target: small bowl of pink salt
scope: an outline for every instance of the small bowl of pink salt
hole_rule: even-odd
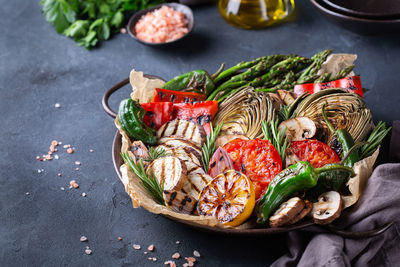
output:
[[[166,4],[161,4],[136,13],[131,17],[127,26],[128,33],[135,39],[138,41],[148,45],[159,45],[172,43],[182,39],[192,31],[194,24],[194,19],[192,11],[188,6],[176,3],[170,3]]]

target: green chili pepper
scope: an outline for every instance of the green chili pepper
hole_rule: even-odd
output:
[[[324,172],[318,175],[317,185],[306,192],[305,198],[313,202],[316,202],[321,194],[325,192],[331,191],[335,191],[344,193],[345,192],[347,193],[345,189],[345,185],[350,177],[350,173],[346,170],[345,171],[341,170],[335,170],[337,171]]]
[[[322,115],[325,122],[327,126],[334,136],[330,143],[330,145],[340,156],[342,158],[350,152],[350,150],[354,145],[354,141],[351,135],[344,129],[337,129],[335,130],[333,126],[328,119],[325,110],[325,103],[322,107]],[[344,166],[353,167],[354,164],[360,160],[359,154],[357,149],[356,149],[350,153],[347,158],[344,162]]]
[[[137,140],[140,140],[147,144],[153,145],[157,144],[157,139],[156,135],[155,130],[149,127],[143,122],[143,118],[145,114],[145,111],[139,103],[138,101],[130,99],[122,100],[119,107],[118,116],[118,120],[120,124],[122,129],[126,132],[128,136]]]
[[[164,84],[162,88],[165,89],[177,91],[191,91],[200,93],[207,94],[213,91],[215,87],[214,83],[210,75],[204,70],[195,70],[190,72],[182,74],[173,78],[169,81]]]
[[[323,173],[335,172],[339,170],[342,170],[354,175],[352,168],[338,164],[329,164],[319,168],[315,168],[308,162],[300,161],[295,164],[290,166],[275,176],[275,177],[269,185],[267,191],[262,198],[257,206],[257,223],[263,224],[267,223],[269,218],[276,210],[280,205],[296,192],[315,187],[317,184],[319,175]]]

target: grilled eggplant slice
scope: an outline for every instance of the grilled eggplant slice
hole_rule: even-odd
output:
[[[189,147],[184,147],[172,148],[164,145],[160,145],[156,148],[160,148],[172,155],[175,156],[184,161],[191,161],[199,165],[201,164],[201,154],[200,154],[195,150]]]
[[[201,155],[202,152],[200,147],[195,143],[194,142],[178,137],[172,136],[170,137],[164,137],[160,139],[158,143],[160,144],[171,148],[188,147],[194,150],[199,154]]]
[[[198,200],[199,195],[204,187],[212,180],[212,177],[206,174],[198,174],[194,173],[196,174],[189,174],[187,177],[186,181],[183,186],[182,191],[183,192],[189,195],[195,199]]]
[[[166,123],[162,126],[160,128],[157,132],[157,136],[158,138],[175,136],[193,142],[201,147],[206,138],[206,134],[202,126],[196,123],[180,119],[176,119]]]
[[[179,213],[190,214],[195,214],[196,210],[197,200],[186,194],[182,192],[178,191],[176,191],[164,190],[164,199],[167,206],[168,207],[172,210]]]
[[[166,156],[154,160],[149,166],[147,170],[148,172],[151,171],[159,182],[164,188],[164,190],[173,190],[177,191],[182,188],[187,178],[187,171],[185,163],[178,158],[174,156]]]
[[[193,174],[205,174],[205,172],[203,168],[199,165],[191,161],[184,161],[185,164],[187,169],[187,173],[188,175]]]

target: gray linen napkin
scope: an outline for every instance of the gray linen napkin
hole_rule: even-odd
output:
[[[344,238],[334,234],[322,232],[320,227],[315,226],[302,231],[292,232],[288,233],[288,246],[289,252],[273,263],[272,266],[360,266],[400,266],[400,163],[394,164],[384,164],[377,167],[367,182],[367,186],[360,199],[354,206],[344,211],[342,215],[334,224],[338,227],[350,231],[368,231],[379,227],[394,220],[395,224],[384,233],[375,237],[363,239],[354,239]],[[399,138],[393,139],[391,140],[399,140]]]

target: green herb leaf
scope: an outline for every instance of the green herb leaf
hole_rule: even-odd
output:
[[[206,142],[203,144],[202,149],[202,161],[203,167],[206,173],[208,172],[210,159],[214,153],[216,149],[215,141],[219,134],[222,128],[223,124],[223,123],[218,124],[214,129],[212,123],[210,123],[211,132],[210,133],[207,137]]]
[[[121,25],[124,19],[124,16],[122,12],[121,11],[117,11],[113,16],[110,22],[111,25],[115,28],[119,28]]]
[[[367,144],[363,145],[360,149],[359,151],[360,155],[360,159],[363,159],[372,155],[378,147],[382,142],[385,137],[390,131],[392,127],[386,128],[386,124],[384,122],[380,121],[375,128],[371,133],[366,141],[367,141]]]
[[[153,173],[147,174],[143,165],[142,159],[138,161],[140,162],[135,162],[129,154],[128,152],[126,153],[121,153],[121,155],[125,162],[127,164],[131,171],[133,171],[138,178],[139,178],[141,182],[144,187],[156,202],[161,205],[165,205],[164,199],[163,196],[163,185],[161,185],[155,177]]]
[[[76,13],[71,5],[65,0],[43,0],[39,3],[43,6],[42,11],[44,14],[47,21],[53,25],[58,33],[62,33],[69,27],[71,23],[75,22],[76,18]]]
[[[166,152],[163,148],[158,148],[150,147],[148,151],[149,157],[143,160],[146,161],[152,161],[158,158],[170,155],[170,154]]]
[[[279,120],[277,119],[274,121],[263,121],[262,124],[262,131],[264,135],[264,139],[270,141],[272,145],[276,148],[281,157],[283,163],[285,162],[286,154],[286,150],[289,146],[287,136],[285,136],[285,134],[286,128],[285,128],[280,131],[278,129]]]
[[[76,40],[77,40],[87,35],[88,30],[89,26],[89,22],[85,20],[77,20],[66,29],[63,33],[65,35],[73,38]]]

